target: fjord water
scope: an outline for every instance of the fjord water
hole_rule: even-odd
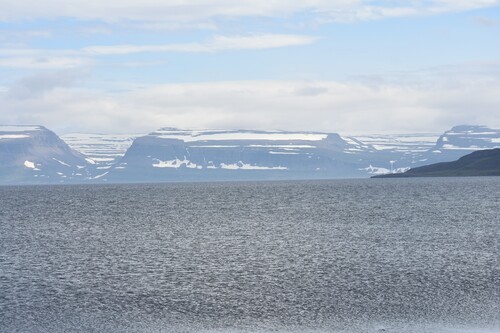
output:
[[[499,272],[500,178],[445,178],[439,179],[396,179],[293,182],[215,183],[68,186],[0,187],[0,332],[498,332],[500,328],[500,276]]]

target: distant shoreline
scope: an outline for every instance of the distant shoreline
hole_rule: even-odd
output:
[[[466,155],[455,161],[451,162],[443,162],[411,169],[403,173],[398,173],[379,175],[370,178],[399,178],[422,177],[470,177],[493,176],[500,176],[500,151],[499,147],[494,149],[482,150]]]

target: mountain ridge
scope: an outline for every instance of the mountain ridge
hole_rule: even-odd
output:
[[[0,183],[121,182],[206,181],[233,180],[282,180],[307,179],[363,178],[379,174],[399,173],[431,163],[452,161],[472,151],[500,147],[500,131],[485,126],[459,125],[441,134],[428,133],[392,135],[388,134],[351,136],[334,133],[306,131],[220,130],[194,130],[164,127],[145,135],[81,134],[67,134],[60,137],[43,126],[0,126]],[[14,153],[19,145],[26,145],[29,140],[32,153],[15,157]],[[15,172],[6,172],[9,162]],[[44,149],[44,142],[52,146]],[[38,131],[45,135],[37,136]]]

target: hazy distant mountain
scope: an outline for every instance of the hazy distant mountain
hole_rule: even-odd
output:
[[[369,169],[371,174],[383,174],[391,172],[403,172],[417,165],[422,165],[425,161],[424,154],[433,148],[441,134],[435,133],[418,133],[414,134],[403,134],[361,135],[353,137],[367,145],[371,146],[375,153],[374,154],[377,158],[370,160],[370,167]]]
[[[471,151],[500,147],[500,131],[483,126],[457,126],[441,135],[429,133],[421,134],[341,136],[335,133],[274,131],[230,130],[185,130],[164,128],[144,136],[92,134],[68,134],[63,136],[73,150],[53,133],[41,126],[3,126],[0,130],[0,183],[41,182],[53,183],[66,182],[128,182],[240,180],[317,179],[360,177],[391,173],[399,173],[428,164],[455,160]]]
[[[382,136],[370,136],[356,137],[361,141],[372,144],[377,151],[377,156],[386,153],[386,158],[390,158],[392,162],[393,170],[386,170],[381,174],[404,171],[408,169],[439,162],[453,161],[465,155],[478,150],[492,149],[500,146],[500,129],[494,129],[484,126],[461,125],[453,127],[452,129],[439,136],[435,136],[432,134],[417,134]],[[377,171],[384,171],[381,167]]]
[[[379,151],[398,153],[409,155],[417,153],[424,153],[434,146],[441,134],[439,133],[418,133],[414,134],[389,134],[355,135],[354,137],[358,140],[368,145]]]
[[[55,183],[64,182],[83,181],[91,176],[88,169],[89,163],[84,155],[73,150],[54,133],[42,126],[0,126],[0,182],[13,184],[24,183]]]
[[[440,134],[429,134],[370,135],[356,136],[344,136],[340,137],[348,148],[342,152],[351,155],[340,159],[347,159],[351,165],[354,158],[356,166],[354,173],[358,176],[359,174],[366,175],[381,174],[393,171],[402,172],[419,162],[422,154],[434,146]],[[128,134],[115,135],[95,134],[82,134],[69,134],[61,136],[71,147],[83,153],[96,162],[97,175],[103,174],[122,157],[138,135]],[[195,131],[185,130],[179,132],[192,133],[209,133],[222,131]],[[217,145],[204,148],[223,150],[229,147]],[[223,131],[226,135],[253,131]],[[288,152],[288,155],[298,155],[297,149],[293,152]],[[170,134],[174,136],[174,131],[180,130],[169,129]],[[302,132],[274,132],[278,133],[300,133]],[[315,133],[319,135],[330,135],[327,133]],[[311,152],[310,148],[298,147],[303,149],[307,149]],[[123,166],[118,166],[119,170],[123,170]],[[333,132],[332,136],[339,136]],[[314,176],[318,174],[315,169]],[[274,133],[272,132],[260,132],[264,133]],[[267,147],[260,147],[262,150]],[[273,173],[272,178],[277,174]],[[257,147],[252,147],[255,151]]]
[[[500,176],[500,149],[491,149],[487,150],[479,150],[464,156],[455,161],[449,162],[443,162],[424,166],[411,169],[404,173],[396,174],[391,174],[375,176],[375,178],[416,177],[435,177],[458,176]]]
[[[106,170],[110,168],[120,160],[125,154],[128,149],[136,138],[145,134],[98,134],[76,133],[66,134],[60,136],[71,148],[83,154],[92,161],[95,165],[96,170]]]
[[[363,177],[366,173],[367,161],[363,161],[363,154],[371,156],[372,148],[356,140],[342,137],[336,134],[305,132],[226,130],[208,130],[198,131],[163,128],[146,136],[137,138],[119,163],[110,169],[109,173],[103,174],[101,178],[116,181],[124,181],[130,179],[141,181],[167,180],[225,180],[248,179],[307,179],[341,177]]]
[[[494,129],[484,126],[478,126],[462,125],[460,126],[456,126],[439,137],[435,145],[427,152],[422,156],[426,159],[424,164],[436,163],[446,161],[453,161],[465,155],[478,150],[491,149],[500,147],[500,129]]]

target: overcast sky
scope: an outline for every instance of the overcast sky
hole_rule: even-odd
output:
[[[0,0],[0,124],[42,124],[61,134],[71,132],[142,133],[161,127],[239,129],[273,129],[359,133],[441,132],[457,124],[480,124],[500,128],[500,0],[371,0],[237,0],[90,0],[77,2],[64,0]]]

